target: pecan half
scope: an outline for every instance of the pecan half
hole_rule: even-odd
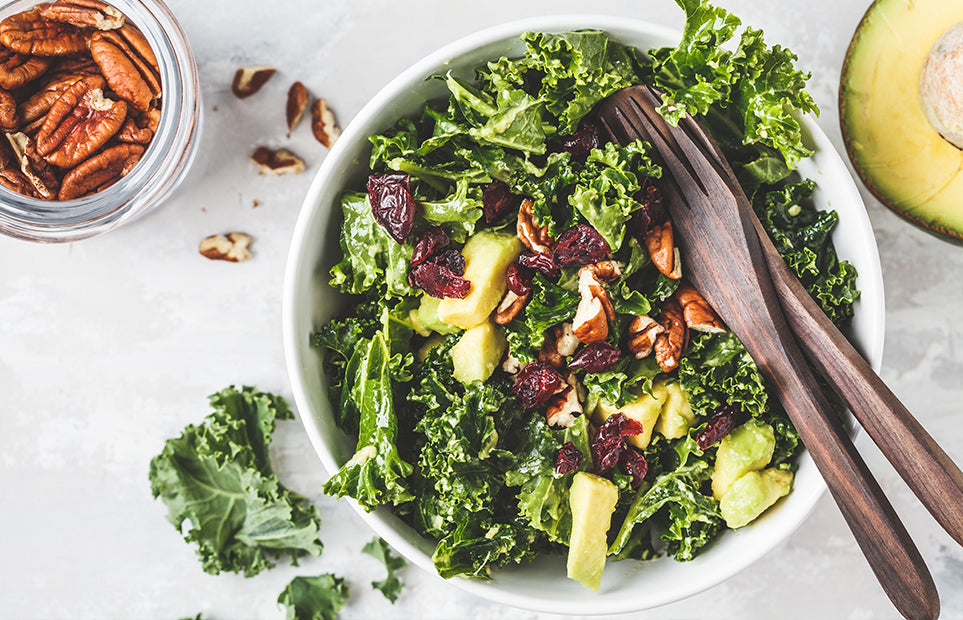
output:
[[[9,90],[17,88],[37,78],[45,72],[51,64],[49,59],[19,54],[8,49],[0,48],[0,88]]]
[[[96,76],[88,76],[70,86],[51,108],[37,136],[37,150],[48,162],[63,168],[72,168],[95,152],[119,131],[126,117],[127,105],[124,101],[113,101],[104,97]]]
[[[239,98],[245,98],[257,93],[270,78],[276,73],[276,69],[266,66],[252,66],[240,68],[237,70],[233,79],[231,89],[234,95]]]
[[[664,331],[664,327],[647,315],[641,315],[633,318],[629,325],[628,334],[628,349],[634,354],[637,359],[641,359],[650,355],[653,351],[655,342],[658,335]]]
[[[99,30],[113,30],[124,26],[125,18],[121,11],[99,0],[59,0],[42,8],[41,16],[48,20],[62,22],[76,26],[93,28]]]
[[[505,325],[511,322],[524,308],[529,298],[529,294],[520,296],[510,289],[506,291],[493,316],[493,319],[496,324]]]
[[[530,251],[538,253],[551,254],[554,241],[546,227],[539,226],[535,221],[533,210],[534,202],[527,198],[522,201],[519,209],[516,227],[517,235],[520,240]]]
[[[22,102],[18,109],[24,123],[30,123],[45,116],[53,105],[68,88],[87,75],[80,73],[75,73],[57,77],[47,81],[41,89]],[[100,83],[101,88],[106,84],[101,78]]]
[[[199,250],[202,255],[212,260],[224,260],[230,262],[240,262],[252,257],[248,247],[252,240],[249,235],[238,232],[233,232],[226,235],[212,235],[202,240],[199,245]]]
[[[100,31],[91,36],[90,53],[113,91],[121,98],[127,101],[137,109],[143,111],[150,109],[151,103],[161,95],[161,81],[156,57],[144,35],[136,28],[129,24],[116,30]]]
[[[660,272],[671,279],[680,279],[682,274],[680,255],[674,244],[674,239],[671,221],[667,221],[654,225],[645,233],[644,242],[653,263]]]
[[[117,135],[117,139],[122,142],[146,145],[152,140],[158,128],[161,114],[160,109],[152,109],[145,112],[139,112],[129,115]]]
[[[330,148],[341,134],[341,129],[337,124],[333,113],[328,106],[325,99],[319,98],[312,107],[312,132],[316,139],[326,147]]]
[[[664,304],[657,320],[664,330],[657,335],[654,345],[655,358],[661,369],[667,373],[677,368],[687,345],[688,333],[684,319],[682,307],[674,298],[670,297]]]
[[[259,174],[268,175],[296,174],[305,171],[305,161],[290,151],[284,148],[273,150],[267,147],[262,146],[257,148],[250,159],[257,164],[259,169]]]
[[[11,94],[5,90],[0,90],[0,129],[9,132],[17,131],[19,129],[21,120],[18,113],[17,102]]]
[[[683,310],[684,319],[687,327],[692,330],[710,333],[721,333],[726,331],[725,325],[709,304],[691,284],[683,281],[673,295],[681,306]]]
[[[22,54],[44,56],[63,56],[85,52],[87,48],[87,36],[85,32],[69,24],[44,19],[41,14],[45,5],[39,5],[33,9],[12,15],[0,22],[0,44],[11,50]]]
[[[64,176],[58,195],[58,200],[68,200],[88,195],[100,191],[113,184],[129,173],[138,162],[145,150],[143,146],[135,144],[122,144],[107,149],[83,162]]]
[[[547,363],[558,369],[565,368],[565,358],[575,353],[580,343],[573,330],[572,323],[567,322],[555,326],[550,333],[546,335],[545,340],[537,356],[539,361]]]
[[[286,104],[286,119],[288,130],[288,137],[295,128],[298,125],[302,118],[309,101],[309,95],[307,90],[302,82],[298,81],[293,83],[288,92]]]

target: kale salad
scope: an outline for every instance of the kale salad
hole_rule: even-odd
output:
[[[341,261],[331,269],[331,287],[350,297],[350,310],[320,327],[312,342],[323,353],[337,425],[357,440],[357,452],[323,486],[328,495],[353,498],[368,511],[385,505],[415,530],[436,541],[433,561],[441,576],[488,577],[493,568],[554,552],[568,555],[568,576],[597,590],[606,559],[693,558],[724,530],[744,527],[791,490],[799,437],[745,349],[685,278],[685,260],[673,243],[671,223],[662,207],[661,172],[643,141],[621,146],[606,141],[592,118],[594,104],[622,87],[647,82],[665,93],[661,112],[671,123],[690,113],[709,127],[782,255],[826,313],[840,325],[852,318],[856,269],[837,258],[830,237],[838,216],[815,209],[810,199],[814,184],[795,173],[796,162],[809,155],[796,114],[817,111],[790,50],[765,44],[761,32],[702,0],[679,0],[687,19],[679,45],[641,52],[597,31],[522,34],[525,55],[495,59],[477,68],[473,79],[439,74],[450,94],[370,139],[372,147],[367,185],[342,193]]]

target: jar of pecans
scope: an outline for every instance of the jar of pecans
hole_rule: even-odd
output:
[[[10,2],[0,9],[0,233],[30,241],[63,242],[93,237],[152,210],[164,202],[184,178],[197,152],[202,122],[201,96],[196,65],[188,41],[174,17],[161,0],[62,0],[38,4],[35,0]]]

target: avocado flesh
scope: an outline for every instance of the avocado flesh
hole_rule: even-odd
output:
[[[963,243],[963,152],[944,139],[927,121],[920,102],[919,81],[922,66],[933,44],[948,27],[963,20],[963,3],[937,0],[877,0],[869,9],[858,27],[846,57],[840,87],[840,115],[843,135],[850,158],[864,184],[889,208],[911,222],[941,237],[957,243]]]
[[[567,560],[567,571],[568,577],[593,590],[599,590],[607,552],[607,534],[618,499],[618,491],[615,485],[607,479],[585,472],[577,472],[573,478],[569,498],[573,521]]]

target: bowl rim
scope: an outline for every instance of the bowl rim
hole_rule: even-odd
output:
[[[388,82],[351,120],[325,159],[306,193],[294,230],[285,271],[282,295],[282,327],[285,358],[298,415],[322,464],[331,475],[341,466],[324,444],[301,370],[298,351],[307,335],[297,331],[296,308],[299,279],[305,269],[312,270],[317,265],[305,265],[302,260],[302,245],[317,242],[308,235],[324,186],[341,173],[348,146],[356,140],[366,140],[368,135],[359,135],[384,105],[402,94],[409,85],[438,70],[454,58],[526,31],[558,32],[578,28],[594,28],[606,31],[630,31],[642,37],[674,41],[679,39],[681,31],[646,21],[601,14],[576,13],[524,18],[482,29],[457,39],[430,53]],[[633,612],[668,604],[696,594],[727,580],[786,541],[811,514],[826,488],[817,471],[818,482],[792,492],[797,511],[782,518],[779,534],[731,558],[726,571],[699,574],[698,578],[677,587],[645,592],[644,600],[627,596],[602,599],[586,590],[580,601],[558,600],[542,596],[511,593],[498,589],[497,580],[442,579],[437,573],[427,553],[395,530],[400,521],[385,507],[367,513],[353,499],[348,501],[367,524],[408,560],[424,569],[439,580],[486,599],[520,608],[550,613],[595,615]],[[823,162],[835,179],[833,201],[852,203],[854,207],[846,211],[848,226],[861,235],[860,246],[869,257],[873,270],[859,273],[860,290],[874,292],[875,304],[859,303],[858,312],[868,327],[869,341],[860,343],[873,369],[879,373],[882,358],[885,317],[882,277],[878,252],[870,221],[860,194],[839,153],[811,117],[803,117],[802,122]],[[800,457],[800,467],[816,468],[806,451]],[[854,424],[851,435],[859,434],[859,426]],[[739,536],[739,532],[727,532],[726,536]]]

